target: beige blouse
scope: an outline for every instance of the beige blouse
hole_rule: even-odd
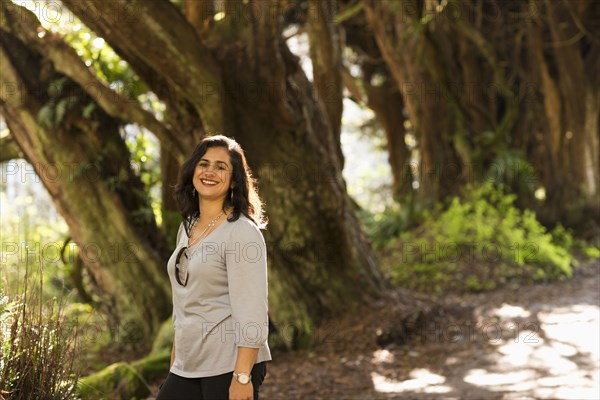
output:
[[[170,371],[177,375],[190,378],[212,376],[234,371],[238,346],[259,348],[256,363],[271,360],[271,353],[267,342],[268,324],[267,250],[263,235],[259,229],[249,218],[243,215],[235,222],[226,221],[217,226],[203,241],[193,244],[180,258],[180,272],[189,272],[187,284],[184,288],[175,280],[175,260],[181,248],[187,246],[188,238],[182,223],[179,228],[176,247],[168,262],[167,268],[172,288],[173,306],[173,322],[175,330],[175,358]]]

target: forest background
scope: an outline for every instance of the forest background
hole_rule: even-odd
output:
[[[165,267],[181,220],[171,194],[179,167],[204,135],[220,133],[234,137],[244,148],[266,206],[268,227],[271,339],[276,354],[318,347],[319,330],[326,322],[365,307],[374,310],[382,303],[397,308],[399,324],[388,328],[388,342],[402,343],[434,317],[435,305],[446,297],[571,279],[581,266],[598,265],[600,229],[599,168],[600,62],[600,2],[592,0],[176,0],[46,1],[2,0],[0,19],[1,262],[2,352],[0,391],[16,399],[40,391],[62,399],[66,395],[144,397],[167,371],[172,337],[170,289]]]

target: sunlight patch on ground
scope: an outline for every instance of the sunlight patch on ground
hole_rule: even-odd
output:
[[[378,349],[380,350],[376,350],[373,354],[373,362],[376,363],[392,363],[394,360],[394,354],[389,351],[390,350],[384,349]]]
[[[389,379],[375,372],[371,373],[372,382],[376,391],[384,393],[400,393],[408,391],[419,393],[449,393],[452,389],[448,386],[442,385],[446,380],[446,378],[440,375],[433,373],[426,369],[416,369],[410,372],[410,376],[414,379],[399,381]]]
[[[501,318],[516,318],[518,317],[523,318],[528,318],[531,314],[530,312],[519,306],[514,306],[504,303],[500,308],[493,310],[493,314]]]
[[[464,379],[465,382],[478,386],[517,385],[528,381],[536,376],[535,370],[525,370],[516,372],[496,373],[491,373],[482,369],[473,369],[468,372]],[[507,388],[501,388],[504,390]]]
[[[561,344],[570,345],[576,348],[578,352],[587,354],[597,361],[600,360],[600,308],[596,306],[586,305],[581,304],[570,307],[564,307],[558,308],[550,312],[539,312],[538,317],[542,323],[541,327],[547,337]],[[573,337],[574,335],[576,340],[572,341]]]
[[[464,382],[493,391],[503,391],[530,395],[535,398],[583,399],[600,399],[599,371],[600,367],[600,307],[588,304],[578,304],[570,306],[544,309],[536,314],[539,323],[534,324],[530,322],[524,325],[529,329],[516,332],[512,337],[503,339],[493,356],[495,365],[493,370],[475,369],[468,371],[464,378]],[[532,313],[519,307],[504,305],[492,312],[497,316],[504,319],[529,317]],[[508,395],[504,398],[514,398]]]

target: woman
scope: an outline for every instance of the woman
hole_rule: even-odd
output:
[[[176,248],[167,265],[173,295],[173,323],[175,330],[170,371],[158,394],[157,400],[184,399],[258,399],[259,388],[266,374],[265,361],[272,360],[267,341],[268,329],[267,304],[267,278],[266,245],[260,229],[266,225],[262,213],[262,206],[242,149],[236,141],[225,136],[219,135],[204,138],[191,157],[183,164],[174,193],[184,219],[178,231]]]

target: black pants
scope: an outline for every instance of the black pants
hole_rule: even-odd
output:
[[[233,371],[220,375],[201,378],[186,378],[170,373],[162,384],[156,400],[229,400],[229,390],[233,376]],[[266,362],[261,362],[254,365],[251,372],[251,379],[254,391],[254,400],[259,400],[259,388],[263,381],[266,375]]]

